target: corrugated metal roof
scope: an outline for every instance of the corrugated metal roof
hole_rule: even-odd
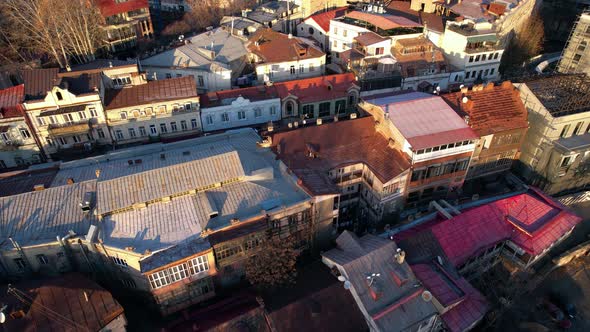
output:
[[[130,207],[137,203],[143,203],[197,189],[240,178],[245,175],[238,153],[233,151],[177,165],[152,170],[119,178],[114,180],[102,181],[97,185],[98,199],[98,213],[103,214]]]
[[[91,213],[84,214],[79,205],[87,192],[95,192],[96,180],[80,183],[16,195],[0,198],[0,236],[2,246],[11,245],[6,238],[11,237],[22,246],[35,244],[45,241],[54,241],[57,236],[65,236],[71,229],[77,234],[86,234],[90,225],[97,220]]]

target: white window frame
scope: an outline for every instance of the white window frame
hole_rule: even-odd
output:
[[[238,114],[238,120],[246,120],[246,112],[243,110],[241,110],[237,112]]]
[[[204,256],[199,256],[192,259],[189,262],[190,269],[191,275],[193,275],[205,272],[209,270],[209,264],[207,255],[202,255]]]

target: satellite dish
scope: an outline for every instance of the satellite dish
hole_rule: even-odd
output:
[[[432,294],[428,291],[424,291],[421,295],[422,299],[426,302],[430,302],[432,299]]]
[[[341,275],[342,276],[338,276],[338,280],[342,282],[345,282],[346,280],[346,278],[345,277]]]
[[[352,287],[351,286],[350,280],[349,282],[348,280],[344,282],[344,289],[348,290]]]
[[[0,324],[1,324],[5,323],[6,319],[6,317],[4,313],[2,312],[0,312]]]

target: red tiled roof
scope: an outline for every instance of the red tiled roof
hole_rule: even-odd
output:
[[[357,11],[353,11],[346,14],[345,16],[351,18],[370,23],[371,24],[381,29],[386,30],[403,27],[420,27],[420,24],[404,17],[385,14],[376,14],[365,12]]]
[[[357,42],[361,44],[366,46],[371,45],[382,42],[388,40],[388,38],[385,38],[371,31],[364,33],[354,38]]]
[[[436,13],[427,13],[423,12],[415,11],[410,8],[411,3],[407,1],[391,1],[387,8],[387,12],[397,16],[402,16],[426,26],[429,30],[433,30],[439,32],[444,32],[445,23],[443,17],[435,14]]]
[[[331,181],[327,178],[327,174],[330,169],[347,165],[362,163],[368,166],[382,182],[389,181],[408,169],[410,165],[407,157],[399,151],[389,147],[387,139],[375,130],[372,116],[358,119],[340,121],[317,126],[312,126],[284,132],[271,133],[272,147],[282,161],[300,177],[307,189],[313,193],[325,193]],[[308,158],[308,146],[312,146],[317,154],[317,158]]]
[[[506,10],[506,6],[505,4],[497,3],[492,3],[488,5],[488,12],[489,12],[498,16],[500,16],[504,14]]]
[[[220,106],[223,99],[234,99],[240,97],[240,96],[251,101],[255,101],[271,99],[279,97],[274,85],[272,86],[261,86],[227,90],[207,93],[200,96],[200,101],[201,107],[213,107]]]
[[[6,118],[19,117],[23,116],[21,103],[24,101],[24,84],[20,85],[1,90],[0,91],[0,114],[2,118]]]
[[[348,7],[343,7],[332,10],[326,12],[313,15],[307,18],[313,20],[323,29],[324,33],[328,32],[330,29],[330,21],[335,18],[339,17],[344,16],[345,12]]]
[[[274,84],[280,97],[284,98],[290,95],[296,96],[301,103],[308,103],[326,100],[330,100],[347,97],[349,89],[357,84],[354,74],[349,73],[344,74],[330,75],[326,76],[275,83]]]
[[[511,82],[506,81],[499,85],[494,86],[492,82],[481,90],[476,91],[470,90],[465,93],[459,92],[451,93],[442,95],[443,99],[461,116],[469,115],[469,125],[481,136],[483,136],[499,132],[528,127],[527,111],[521,100],[518,90],[514,88]],[[470,99],[467,103],[462,103],[462,98],[466,96]]]
[[[183,77],[152,81],[146,83],[117,90],[110,90],[105,93],[105,108],[107,110],[148,104],[156,102],[189,98],[198,97],[196,84],[193,76],[185,76]]]
[[[95,3],[99,9],[102,16],[106,18],[110,16],[135,10],[143,8],[149,9],[148,0],[129,0],[122,2],[117,3],[115,0],[96,0]]]
[[[265,29],[260,29],[249,39],[248,50],[261,58],[263,62],[270,63],[277,63],[296,60],[312,59],[325,56],[325,53],[313,46],[305,43],[296,37],[289,38],[289,36],[285,34],[277,32],[269,28]]]

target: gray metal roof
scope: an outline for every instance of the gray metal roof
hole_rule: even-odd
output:
[[[65,236],[71,230],[80,235],[86,234],[91,224],[96,222],[96,218],[91,213],[83,213],[79,204],[87,192],[95,192],[96,180],[80,183],[10,196],[0,198],[0,247],[11,245],[7,237],[11,237],[22,246],[38,244],[48,241],[55,241],[57,236]]]

